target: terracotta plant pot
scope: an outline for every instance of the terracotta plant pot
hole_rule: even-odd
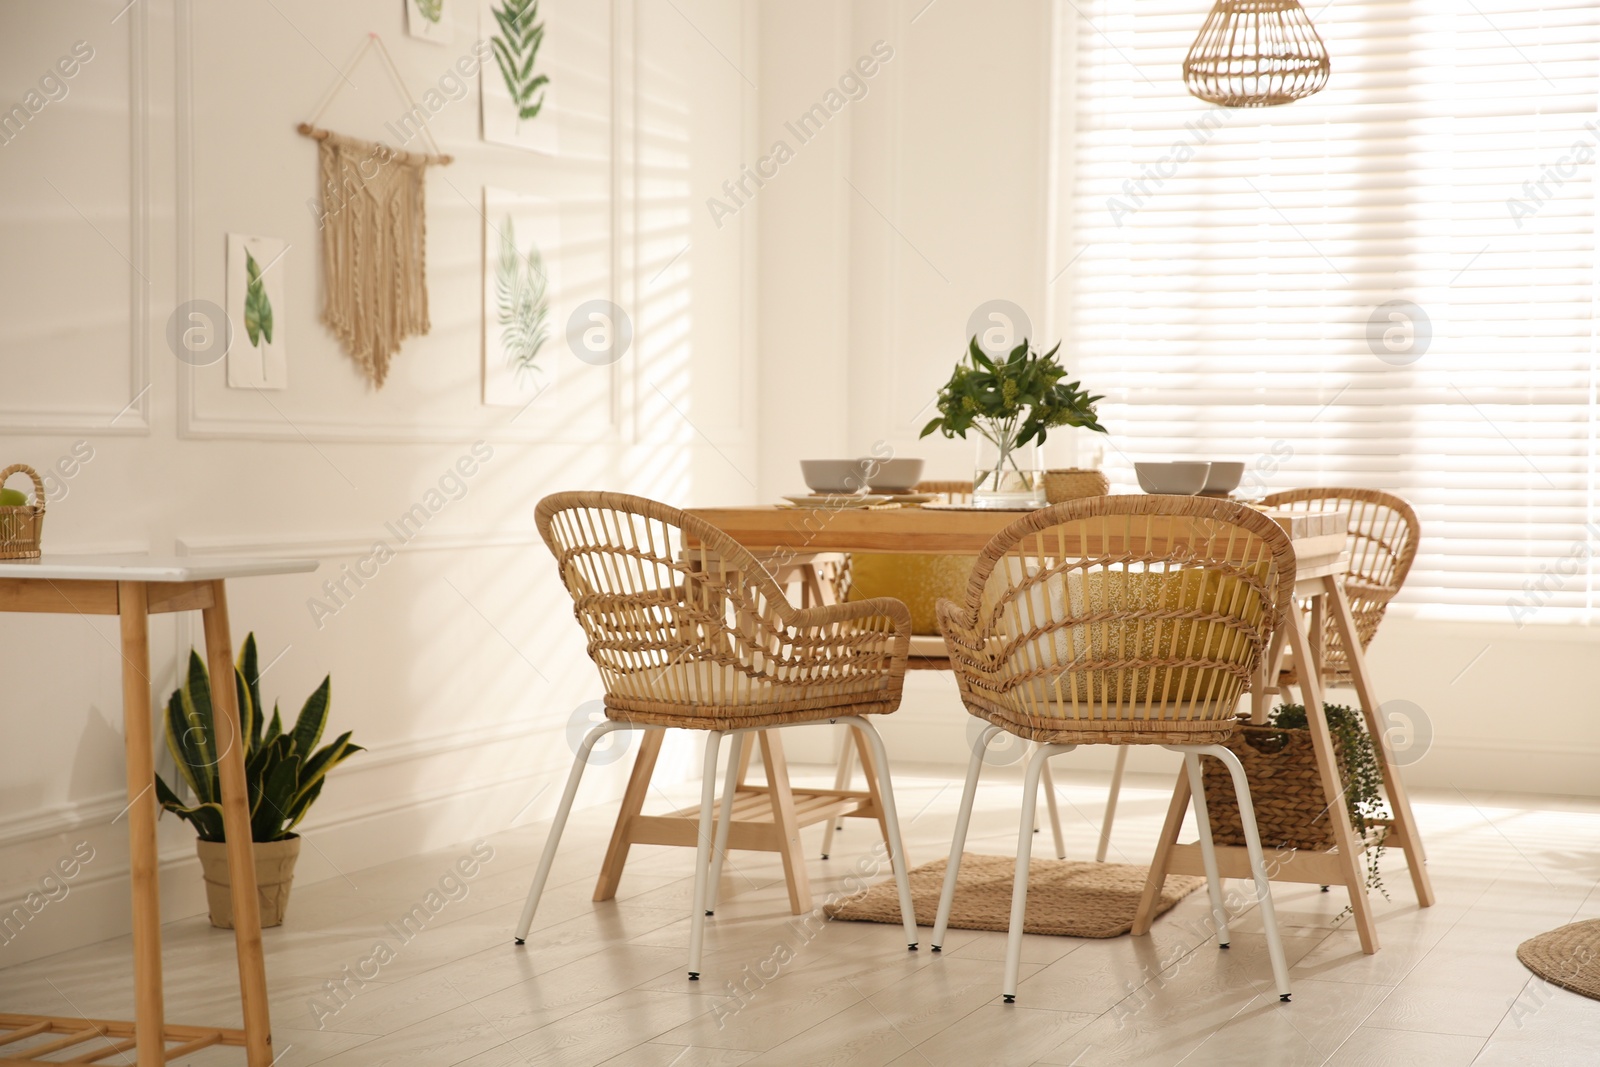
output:
[[[297,834],[283,840],[253,844],[262,928],[280,926],[284,919],[301,841]],[[225,843],[196,840],[207,895],[211,925],[229,930],[233,927],[232,910],[231,876],[227,861]]]

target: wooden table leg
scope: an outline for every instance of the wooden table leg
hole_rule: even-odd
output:
[[[122,664],[124,725],[132,897],[132,934],[134,955],[137,1057],[138,1067],[158,1067],[165,1063],[163,986],[161,950],[157,829],[158,808],[154,788],[154,755],[150,689],[147,586],[139,581],[118,583],[118,602]]]
[[[1167,814],[1131,930],[1132,935],[1144,935],[1148,933],[1155,917],[1172,849],[1177,845],[1183,822],[1191,801],[1191,789],[1186,770],[1180,768]]]
[[[1435,897],[1426,865],[1426,854],[1405,787],[1393,759],[1384,724],[1378,718],[1379,706],[1346,592],[1336,577],[1324,578],[1327,599],[1331,601],[1333,621],[1338,629],[1369,734],[1373,740],[1395,824],[1398,828],[1406,851],[1408,866],[1419,906],[1432,907]]]
[[[245,739],[241,735],[234,680],[234,663],[224,581],[212,581],[213,604],[202,612],[211,689],[213,724],[219,758],[219,774],[227,855],[232,887],[232,903],[248,1067],[271,1067],[273,1056],[260,920],[245,771]],[[144,1047],[141,1041],[141,1067]]]
[[[776,730],[757,731],[770,795],[773,823],[783,864],[792,911],[796,915],[811,911],[812,903],[796,811],[781,741]]]
[[[1371,954],[1378,950],[1378,935],[1367,897],[1364,858],[1365,842],[1357,843],[1350,819],[1331,735],[1323,710],[1323,693],[1320,675],[1311,667],[1315,662],[1307,635],[1302,625],[1301,613],[1298,605],[1284,614],[1288,642],[1296,663],[1308,721],[1338,853],[1338,865],[1348,892],[1353,921],[1364,953]]]
[[[636,757],[592,898],[597,903],[615,898],[633,838],[633,820],[641,814],[666,730],[643,730],[639,751]]]

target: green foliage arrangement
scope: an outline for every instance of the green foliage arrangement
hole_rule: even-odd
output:
[[[272,342],[273,312],[261,276],[260,268],[248,249],[246,255],[247,282],[245,304],[245,324],[251,345],[259,347],[262,337],[268,343]]]
[[[278,841],[288,837],[320,794],[327,772],[363,748],[350,743],[350,731],[318,750],[330,710],[331,676],[326,677],[305,703],[292,729],[285,733],[276,703],[270,722],[263,728],[257,648],[253,633],[247,637],[234,670],[241,736],[246,742],[246,786],[251,809],[251,835],[254,842]],[[186,681],[168,700],[166,720],[166,742],[181,775],[196,799],[194,805],[186,805],[159,774],[156,779],[157,798],[163,808],[190,823],[203,841],[221,842],[224,837],[216,739],[213,729],[210,679],[204,661],[192,649]]]
[[[520,120],[538,117],[544,101],[544,89],[549,83],[548,75],[533,73],[537,55],[544,38],[545,24],[538,21],[538,0],[504,0],[500,6],[490,8],[501,32],[491,36],[491,46],[507,89],[517,106]]]
[[[424,19],[435,24],[439,23],[442,16],[442,9],[444,0],[413,0],[419,13]]]
[[[1383,792],[1384,781],[1372,739],[1366,729],[1361,712],[1347,706],[1324,703],[1324,714],[1341,759],[1347,809],[1357,841],[1365,841],[1374,834],[1366,853],[1368,888],[1376,890],[1389,900],[1379,869],[1387,827],[1376,820],[1390,818]],[[1284,729],[1309,730],[1305,706],[1298,704],[1284,704],[1275,708],[1268,718],[1269,725]]]
[[[550,307],[542,258],[536,245],[531,245],[525,261],[520,255],[517,248],[512,218],[506,215],[500,227],[501,243],[496,279],[497,319],[502,328],[501,342],[507,361],[515,370],[519,380],[534,370],[538,354],[549,338]]]
[[[938,431],[948,438],[964,437],[973,430],[994,444],[1000,453],[994,471],[996,483],[1007,464],[1018,470],[1013,452],[1031,442],[1044,443],[1050,428],[1072,425],[1103,433],[1107,432],[1097,419],[1094,404],[1103,397],[1088,394],[1077,381],[1064,381],[1068,372],[1056,359],[1059,343],[1041,356],[1025,338],[1003,360],[991,359],[972,337],[965,358],[957,364],[948,383],[940,390],[937,402],[938,415],[921,430],[921,438]]]

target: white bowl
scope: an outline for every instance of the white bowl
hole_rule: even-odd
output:
[[[1227,461],[1221,462],[1213,461],[1205,484],[1201,492],[1207,495],[1227,495],[1237,488],[1242,480],[1246,463],[1238,461]]]
[[[910,493],[921,479],[925,461],[918,458],[890,458],[886,459],[862,459],[870,490],[875,493]]]
[[[1211,466],[1210,462],[1177,461],[1173,462],[1135,462],[1135,469],[1140,486],[1146,493],[1166,495],[1193,495],[1201,491],[1206,485]]]
[[[806,484],[814,493],[860,493],[866,488],[867,480],[862,461],[855,459],[800,460],[803,478]]]

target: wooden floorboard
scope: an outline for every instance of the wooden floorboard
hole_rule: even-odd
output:
[[[1414,797],[1440,904],[1418,910],[1398,850],[1386,854],[1383,872],[1392,900],[1372,897],[1384,947],[1365,957],[1343,919],[1344,895],[1309,885],[1274,885],[1295,994],[1289,1006],[1273,998],[1259,912],[1251,905],[1233,920],[1232,949],[1222,953],[1208,938],[1205,892],[1186,898],[1142,939],[1025,938],[1018,1004],[1000,1004],[1003,934],[950,930],[942,954],[906,952],[900,928],[790,915],[777,854],[730,851],[715,918],[708,920],[702,982],[685,979],[691,850],[636,845],[614,902],[589,901],[616,805],[575,812],[527,946],[509,940],[547,827],[532,823],[489,837],[496,858],[404,940],[395,931],[471,846],[464,844],[295,888],[285,926],[264,932],[278,1067],[605,1065],[612,1067],[747,1067],[753,1065],[1129,1064],[1162,1067],[1261,1062],[1326,1067],[1593,1063],[1600,1040],[1600,1004],[1536,981],[1514,958],[1519,941],[1573,919],[1600,918],[1594,843],[1600,840],[1600,805],[1566,801],[1558,812],[1530,800],[1421,793]],[[0,969],[0,1010],[110,1020],[131,1015],[128,938]],[[197,917],[165,925],[168,1017],[217,1027],[238,1026],[232,939]],[[803,832],[815,902],[887,876],[875,824],[850,819],[826,862],[818,859],[821,825]],[[900,774],[895,783],[909,854],[922,862],[947,853],[960,781]],[[1112,861],[1146,862],[1166,806],[1167,777],[1129,780],[1112,841]],[[1009,856],[1015,846],[1020,783],[999,770],[981,788],[967,849]],[[1093,855],[1105,778],[1057,766],[1070,857]],[[831,768],[795,767],[796,809],[820,803]],[[181,1052],[172,1062],[197,1067],[243,1063],[238,1048],[206,1047]],[[0,1047],[0,1063],[63,1035],[42,1032]],[[667,787],[667,803],[697,813],[697,785]],[[1038,858],[1052,854],[1048,833],[1033,836]],[[67,922],[75,904],[77,896],[52,905]],[[380,942],[392,955],[372,963]]]

